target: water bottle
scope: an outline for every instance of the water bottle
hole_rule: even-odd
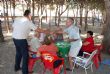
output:
[[[36,54],[32,54],[32,58],[36,58]]]

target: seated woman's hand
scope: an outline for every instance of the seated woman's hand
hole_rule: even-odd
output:
[[[32,52],[29,52],[29,57],[32,57]]]
[[[69,38],[65,38],[64,41],[69,42],[70,42]]]

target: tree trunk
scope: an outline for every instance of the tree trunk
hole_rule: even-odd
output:
[[[22,5],[23,13],[25,11],[24,8],[24,3],[23,5],[24,1],[25,0],[22,0]]]
[[[69,7],[67,10],[67,19],[68,17],[69,11]],[[74,9],[73,8],[73,10],[74,10]]]
[[[10,29],[9,22],[9,18],[8,11],[9,13],[8,8],[8,1],[6,1],[6,13],[7,25],[7,33],[10,33]]]
[[[2,30],[1,21],[0,19],[0,42],[4,42],[4,38]]]
[[[40,8],[40,4],[38,4],[37,14],[39,19],[38,25],[40,26],[40,21],[39,14]]]
[[[42,27],[42,20],[43,8],[43,4],[41,2],[41,10],[40,21],[40,27]]]
[[[102,19],[101,22],[103,26],[106,22],[106,12],[104,10],[102,13]]]
[[[78,11],[79,13],[78,9],[79,11],[79,6],[77,5],[76,17],[78,20]]]
[[[93,10],[92,13],[92,24],[94,27],[95,23],[95,10]]]
[[[85,26],[84,30],[86,31],[88,28],[87,20],[88,16],[88,7],[86,7],[85,12]]]
[[[58,21],[57,19],[58,23],[57,26],[59,26],[60,22],[60,21],[61,17],[60,19],[61,15],[60,12],[61,14],[61,6],[59,4],[58,9]]]
[[[105,34],[104,33],[104,31],[106,24],[106,11],[102,12],[102,18],[101,23],[103,27],[102,30],[101,35]]]
[[[98,17],[97,21],[98,19],[98,23],[101,27],[100,16],[100,12],[98,10]]]
[[[52,22],[51,17],[52,17],[51,14],[51,8],[50,11],[50,16],[49,21],[50,19],[49,28],[51,28],[51,20]]]
[[[106,19],[106,25],[104,31],[104,35],[103,33],[104,37],[104,38],[102,42],[104,51],[109,52],[110,52],[110,0],[104,0],[105,2],[106,14],[107,14]]]
[[[60,25],[61,17],[60,13],[58,13],[58,22],[57,26],[59,26]]]
[[[78,20],[79,20],[78,15],[79,11],[79,7],[77,3],[77,9],[75,17],[76,19],[76,24],[79,25]]]
[[[47,21],[47,15],[48,17],[47,12],[47,5],[45,10],[46,16],[46,23]]]
[[[55,26],[57,26],[57,16],[58,10],[58,6],[57,4],[55,15]]]
[[[83,8],[83,4],[81,2],[80,9],[80,24],[82,27],[82,20]]]
[[[31,15],[33,16],[32,19],[33,23],[35,23],[34,20],[34,16],[35,4],[35,0],[33,0],[32,5],[32,10],[33,14]]]
[[[13,22],[13,17],[11,7],[12,9],[12,0],[10,0],[10,11],[12,20]]]
[[[76,18],[76,14],[74,13],[76,12],[73,8],[73,17]]]
[[[58,17],[58,25],[57,25],[58,27],[61,21],[61,15],[66,11],[69,6],[68,4],[66,8],[65,9],[64,11],[63,9],[63,5],[61,9],[61,6],[59,6]]]
[[[27,4],[27,9],[31,10],[31,0],[26,0],[28,1],[25,0]]]
[[[15,0],[13,0],[13,21],[14,23],[15,15]]]
[[[4,22],[6,29],[7,33],[9,33],[9,26],[7,22],[8,21],[7,18],[7,14],[9,13],[6,13],[5,9],[8,10],[7,6],[7,2],[4,0],[3,1],[3,5],[4,17]],[[7,12],[8,12],[8,11],[7,10]]]

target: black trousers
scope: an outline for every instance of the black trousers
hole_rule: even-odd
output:
[[[26,39],[13,39],[16,49],[15,63],[15,69],[20,69],[20,65],[22,61],[22,74],[28,74],[28,56],[29,58],[28,51],[28,44]]]

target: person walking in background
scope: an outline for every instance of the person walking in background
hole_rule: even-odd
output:
[[[24,16],[20,18],[16,18],[14,21],[13,26],[12,24],[13,30],[12,36],[16,49],[15,64],[15,68],[14,68],[16,73],[18,71],[21,69],[22,69],[22,73],[23,74],[28,74],[28,56],[29,58],[28,51],[28,47],[27,38],[31,30],[37,31],[39,29],[32,23],[31,18],[31,14],[30,10],[25,10],[24,15]],[[22,68],[20,66],[22,60]]]

